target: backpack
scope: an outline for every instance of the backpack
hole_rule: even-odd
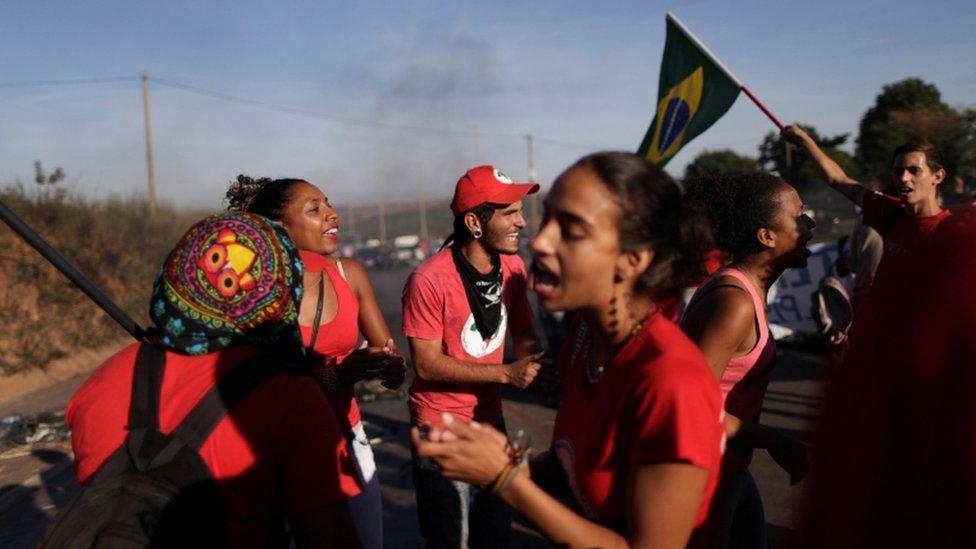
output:
[[[223,514],[216,483],[198,450],[228,411],[262,381],[288,369],[266,355],[250,358],[232,369],[208,392],[171,434],[165,435],[159,431],[159,404],[165,357],[163,350],[144,343],[139,350],[133,376],[132,394],[125,442],[111,455],[83,488],[55,518],[38,544],[38,548],[117,548],[193,546],[227,547]]]
[[[849,329],[853,321],[853,310],[848,293],[841,280],[837,276],[829,275],[820,280],[818,289],[813,295],[812,305],[814,319],[821,334],[829,344],[837,346],[842,344],[846,341]]]

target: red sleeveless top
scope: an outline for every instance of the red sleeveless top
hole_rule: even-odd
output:
[[[313,351],[324,357],[322,368],[327,367],[332,364],[331,358],[340,362],[355,349],[360,335],[358,324],[359,306],[355,293],[332,259],[316,253],[302,250],[299,254],[308,272],[320,272],[328,276],[336,295],[338,304],[335,317],[330,321],[320,324]],[[356,402],[354,387],[340,393],[327,396],[342,427],[346,430],[361,422],[360,411]],[[310,342],[312,334],[312,326],[300,325],[303,344],[307,346]]]

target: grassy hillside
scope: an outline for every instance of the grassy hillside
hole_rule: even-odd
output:
[[[152,281],[165,255],[186,229],[207,212],[180,211],[163,205],[152,220],[148,219],[145,200],[117,198],[93,202],[63,193],[26,193],[22,188],[0,190],[0,199],[53,245],[140,323],[147,324],[148,302]],[[0,222],[0,327],[0,372],[7,374],[40,368],[78,348],[94,348],[108,341],[126,336],[125,332],[35,251],[5,225]]]
[[[189,226],[210,212],[161,206],[152,220],[148,219],[146,201],[140,198],[116,198],[94,201],[67,194],[56,187],[48,191],[28,192],[19,186],[0,190],[0,200],[37,231],[142,325],[148,324],[148,303],[152,282],[165,255]],[[9,228],[0,222],[0,332],[0,375],[47,367],[50,362],[80,348],[97,348],[107,342],[128,336],[118,325]],[[365,238],[379,237],[379,206],[374,204],[338,207],[348,239],[353,231]],[[419,203],[386,204],[387,238],[420,232]],[[432,237],[446,237],[451,231],[452,219],[447,198],[427,202],[428,227]]]

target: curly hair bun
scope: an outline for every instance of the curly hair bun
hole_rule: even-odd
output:
[[[225,199],[228,211],[241,212],[248,212],[251,204],[263,186],[265,180],[256,180],[248,176],[242,174],[237,176],[236,180],[232,182],[225,195]]]
[[[756,237],[758,229],[771,226],[780,205],[776,194],[783,185],[789,185],[784,180],[771,174],[758,173],[729,176],[708,176],[697,179],[689,183],[685,198],[685,202],[691,214],[709,227],[715,246],[737,258],[759,251],[761,247]]]

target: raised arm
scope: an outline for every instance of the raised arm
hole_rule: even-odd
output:
[[[828,184],[857,205],[862,206],[863,196],[866,189],[858,182],[847,175],[837,162],[830,158],[799,125],[789,125],[783,129],[783,136],[792,143],[805,149],[815,161],[827,179]]]

